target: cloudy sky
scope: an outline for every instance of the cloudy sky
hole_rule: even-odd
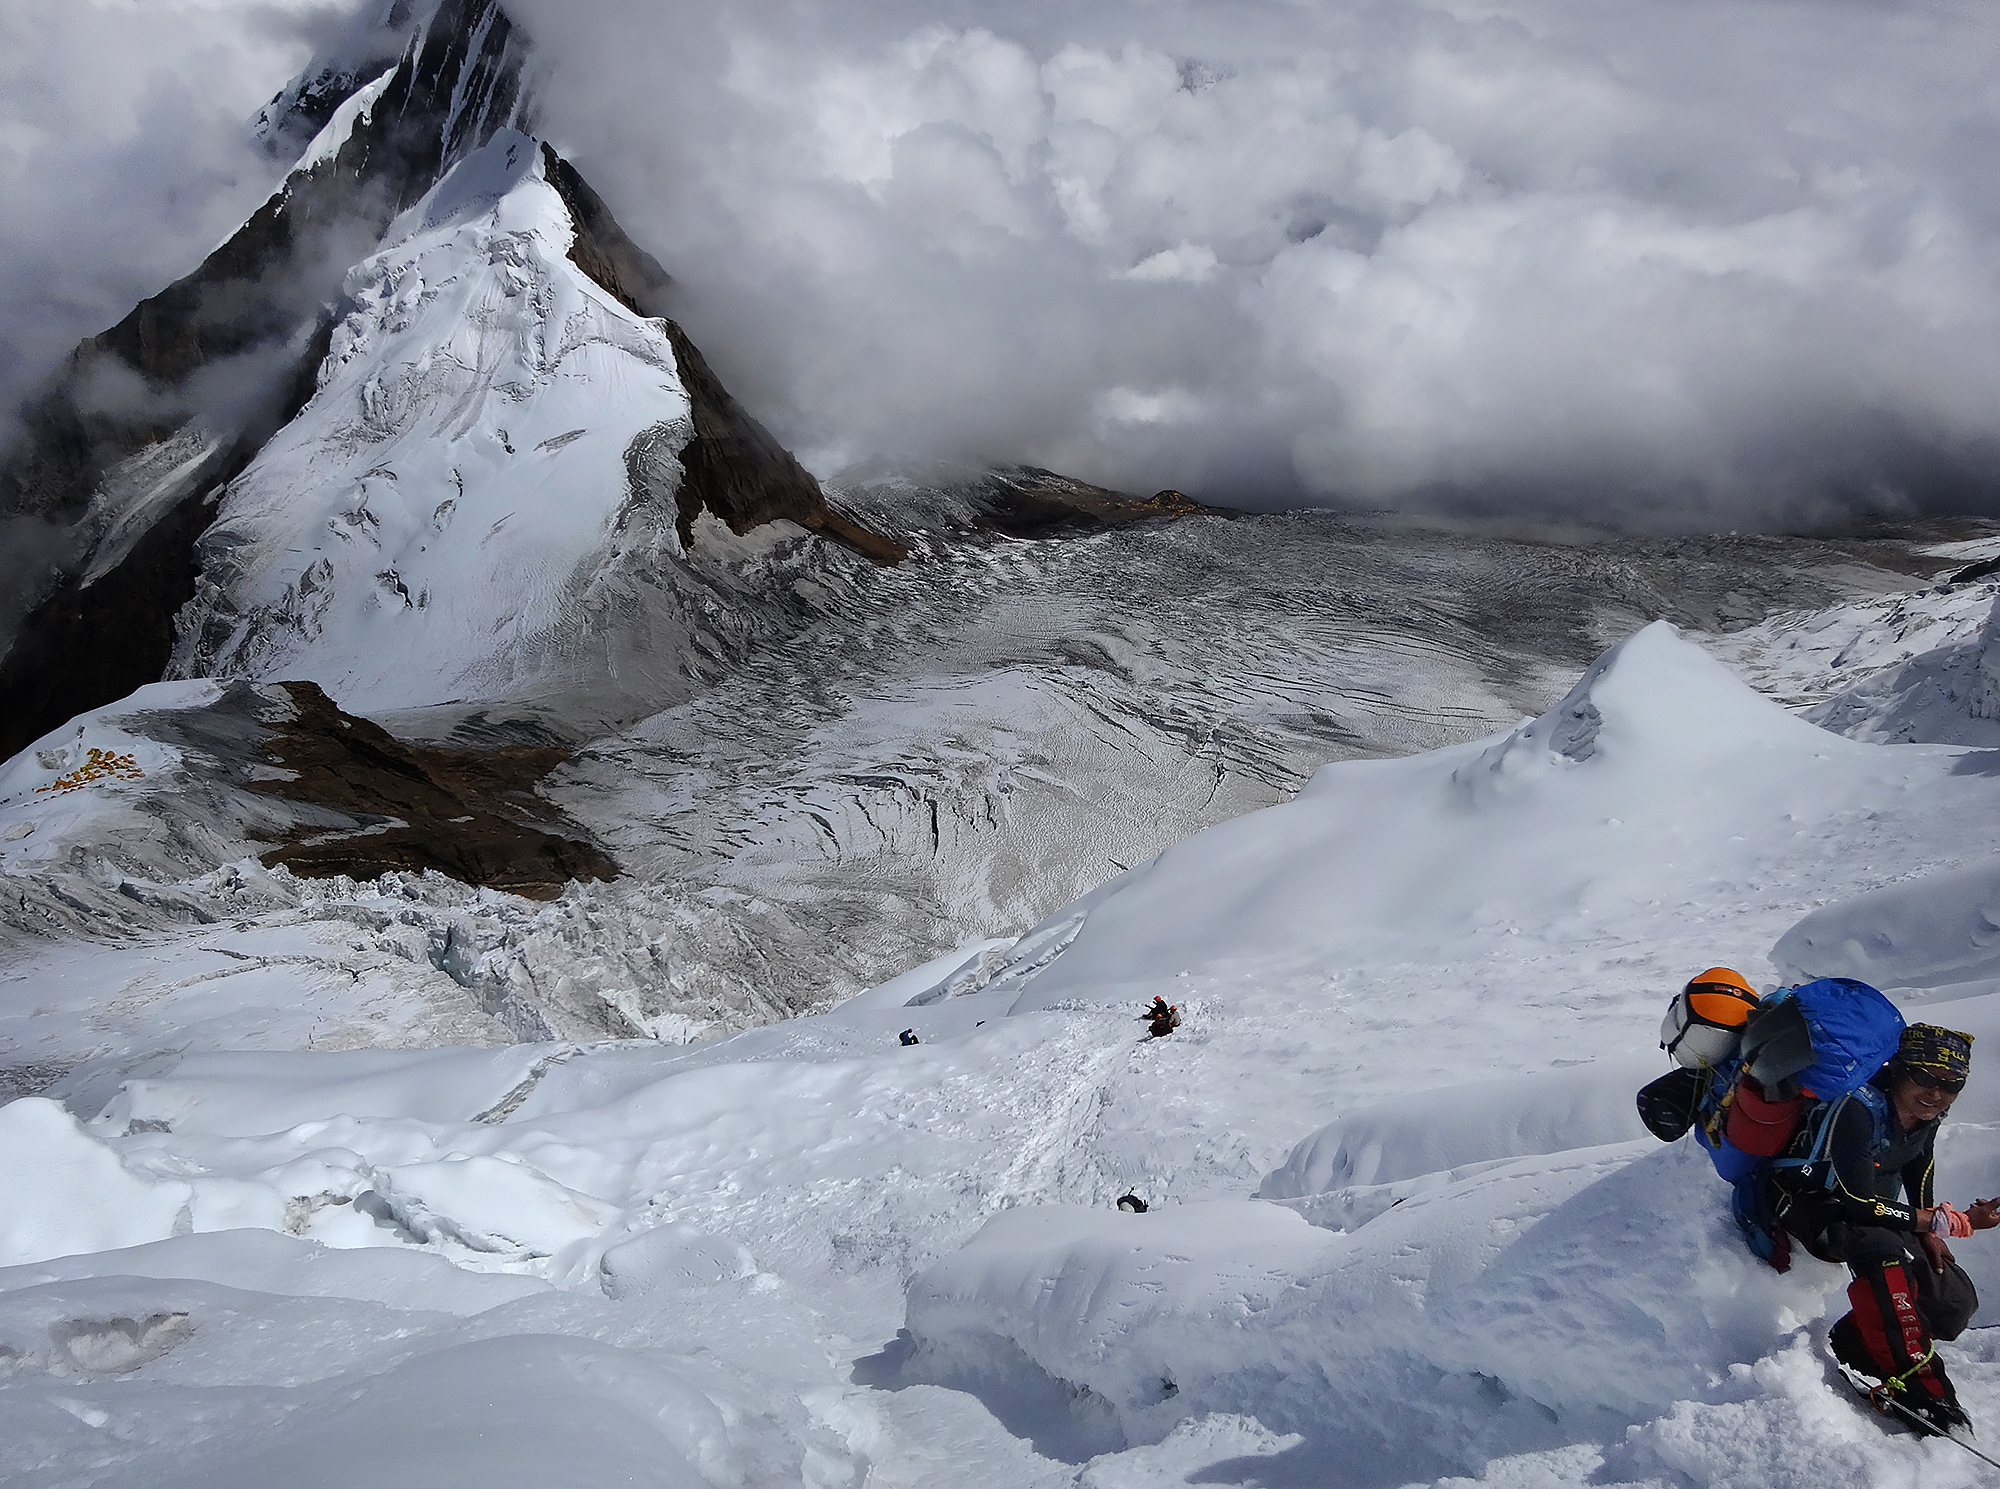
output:
[[[774,0],[509,0],[543,53],[543,127],[682,283],[681,317],[732,385],[822,475],[872,460],[1030,461],[1134,490],[1169,486],[1244,505],[1416,505],[1656,526],[1794,525],[1856,510],[2000,509],[2000,12],[1987,0],[1519,0],[1462,4],[1145,0],[820,3]],[[243,119],[299,65],[342,8],[239,0],[0,0],[0,168],[11,201],[0,228],[0,394],[12,401],[71,344],[195,261],[272,186],[272,168],[244,144]]]

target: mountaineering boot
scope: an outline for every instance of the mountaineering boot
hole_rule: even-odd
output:
[[[1928,1429],[1938,1435],[1944,1435],[1950,1428],[1961,1427],[1970,1432],[1972,1423],[1958,1400],[1955,1389],[1946,1372],[1943,1362],[1933,1354],[1898,1397],[1912,1413],[1921,1418]]]
[[[1932,1355],[1926,1363],[1912,1371],[1892,1392],[1894,1402],[1901,1410],[1894,1410],[1870,1392],[1870,1399],[1883,1414],[1928,1435],[1947,1435],[1953,1427],[1973,1431],[1969,1417],[1961,1407],[1942,1362]],[[1829,1332],[1829,1344],[1837,1361],[1855,1375],[1865,1377],[1872,1385],[1889,1377],[1875,1358],[1853,1313],[1840,1319]]]
[[[1921,1422],[1911,1422],[1913,1428],[1927,1435],[1948,1436],[1953,1428],[1963,1429],[1969,1435],[1973,1429],[1968,1416],[1947,1386],[1947,1396],[1932,1397],[1899,1391],[1897,1398],[1906,1411]]]

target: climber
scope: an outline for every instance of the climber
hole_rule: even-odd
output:
[[[920,1041],[912,1028],[905,1028],[899,1036],[899,1041],[902,1046],[907,1047],[919,1045]]]
[[[1895,1054],[1875,1077],[1802,1123],[1787,1155],[1814,1161],[1773,1167],[1768,1182],[1772,1214],[1795,1241],[1819,1259],[1847,1264],[1855,1278],[1847,1290],[1852,1310],[1832,1327],[1830,1342],[1837,1361],[1878,1382],[1908,1414],[1936,1434],[1969,1422],[1931,1341],[1956,1339],[1979,1306],[1975,1289],[1946,1242],[2000,1225],[2000,1198],[1977,1201],[1965,1212],[1933,1198],[1934,1146],[1938,1128],[1968,1076],[1972,1036],[1920,1023],[1904,1029]]]
[[[1128,1192],[1116,1201],[1116,1207],[1123,1212],[1129,1213],[1142,1214],[1147,1212],[1149,1207],[1147,1203],[1133,1192]]]
[[[1159,1038],[1169,1034],[1181,1025],[1181,1018],[1176,1005],[1169,1005],[1161,998],[1156,996],[1152,1006],[1143,1017],[1148,1020],[1150,1037]]]

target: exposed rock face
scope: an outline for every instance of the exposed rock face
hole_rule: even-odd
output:
[[[292,780],[258,780],[249,789],[329,809],[356,819],[357,831],[300,834],[300,840],[261,855],[266,867],[284,866],[303,877],[377,878],[385,872],[435,870],[467,884],[500,889],[531,899],[553,899],[570,880],[614,879],[618,869],[606,855],[579,836],[562,836],[560,814],[532,794],[531,785],[568,758],[567,751],[546,748],[452,749],[402,743],[368,720],[345,714],[311,682],[285,682],[296,714],[278,723],[263,746],[272,760],[292,774]]]
[[[525,42],[496,0],[441,0],[427,19],[390,0],[342,59],[316,66],[271,102],[257,124],[269,148],[286,148],[320,127],[289,181],[207,262],[77,350],[54,387],[26,416],[27,435],[0,474],[0,516],[31,515],[70,529],[71,555],[51,571],[0,664],[0,758],[68,718],[166,674],[203,675],[210,656],[243,638],[188,635],[189,626],[215,631],[216,606],[194,603],[242,568],[240,546],[213,531],[226,491],[300,414],[323,382],[352,267],[378,250],[391,223],[501,132],[526,123]],[[630,488],[633,502],[665,502],[684,551],[704,510],[738,533],[784,518],[885,563],[904,551],[830,512],[815,481],[728,395],[677,325],[659,320],[660,359],[686,388],[693,411],[641,435],[605,478]],[[575,225],[569,257],[591,280],[639,316],[660,317],[669,280],[568,164],[543,147],[545,167]],[[600,598],[628,590],[602,565],[574,582]],[[595,601],[585,594],[563,611],[588,632]],[[391,562],[374,577],[414,604]]]
[[[1045,538],[1085,534],[1154,519],[1169,519],[1196,514],[1227,515],[1199,504],[1178,491],[1164,490],[1146,499],[1072,479],[1037,467],[1021,466],[998,469],[971,489],[971,496],[981,514],[981,524],[1016,538]]]
[[[682,473],[677,490],[678,532],[683,548],[691,545],[693,520],[705,509],[721,519],[739,536],[771,520],[790,520],[882,563],[900,562],[909,552],[901,543],[866,529],[830,510],[816,480],[730,395],[680,325],[665,317],[671,278],[652,256],[630,240],[579,173],[544,143],[545,175],[561,196],[577,231],[568,257],[590,278],[635,313],[662,319],[675,353],[678,375],[691,400],[695,435],[677,454]],[[648,481],[657,459],[651,441],[641,439],[628,454],[628,470],[635,485]]]
[[[64,720],[126,694],[161,675],[174,646],[173,614],[193,594],[198,575],[193,546],[212,515],[207,501],[192,496],[179,501],[144,533],[123,561],[96,584],[86,586],[80,576],[66,575],[33,614],[0,664],[0,756],[10,756]]]
[[[29,828],[4,842],[28,843],[71,909],[104,921],[103,909],[143,907],[180,923],[213,923],[229,911],[172,887],[188,875],[234,875],[248,857],[307,879],[433,871],[459,883],[540,900],[554,899],[571,880],[611,880],[620,868],[535,787],[571,757],[567,749],[539,746],[448,748],[401,741],[373,722],[344,712],[310,681],[160,684],[81,717],[13,761],[0,801],[29,812]],[[32,923],[27,900],[19,896],[0,924]],[[100,935],[112,927],[102,923],[78,928]],[[83,807],[54,813],[58,801]],[[51,794],[51,781],[71,784]]]

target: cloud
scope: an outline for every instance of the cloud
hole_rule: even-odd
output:
[[[680,282],[679,314],[737,393],[822,474],[871,458],[1028,461],[1141,492],[1167,486],[1242,505],[1417,506],[1642,526],[1792,525],[1856,512],[2000,506],[2000,97],[2000,33],[1984,0],[1362,0],[1333,7],[1276,0],[879,0],[836,7],[810,0],[508,0],[544,53],[544,126]],[[194,260],[255,197],[254,172],[227,129],[290,74],[302,13],[236,4],[261,30],[221,23],[222,0],[84,6],[47,104],[9,105],[0,151],[37,219],[8,231],[7,344],[32,363],[90,308],[93,329]],[[62,129],[11,155],[22,117],[47,110]],[[59,293],[38,312],[21,308],[39,263]],[[87,58],[99,46],[120,52],[103,81]]]
[[[2000,485],[2000,199],[1992,171],[2000,36],[1985,5],[1703,0],[1301,6],[1273,1],[840,7],[751,0],[727,7],[592,0],[518,0],[517,12],[551,55],[547,127],[681,280],[689,326],[774,425],[823,471],[874,453],[1036,461],[1137,490],[1169,485],[1255,506],[1314,501],[1521,511],[1643,525],[1795,523],[1850,511],[1996,505]]]
[[[22,616],[44,596],[53,566],[69,557],[74,540],[69,528],[30,517],[0,517],[0,654],[11,646]]]
[[[1155,282],[1181,280],[1202,284],[1215,274],[1219,262],[1213,250],[1204,245],[1184,241],[1172,248],[1165,249],[1143,260],[1123,273],[1127,279]]]
[[[278,0],[79,0],[0,0],[0,288],[0,408],[12,410],[35,391],[80,339],[115,325],[137,302],[189,271],[275,188],[284,169],[253,146],[245,122],[304,62],[332,17],[324,7]]]

